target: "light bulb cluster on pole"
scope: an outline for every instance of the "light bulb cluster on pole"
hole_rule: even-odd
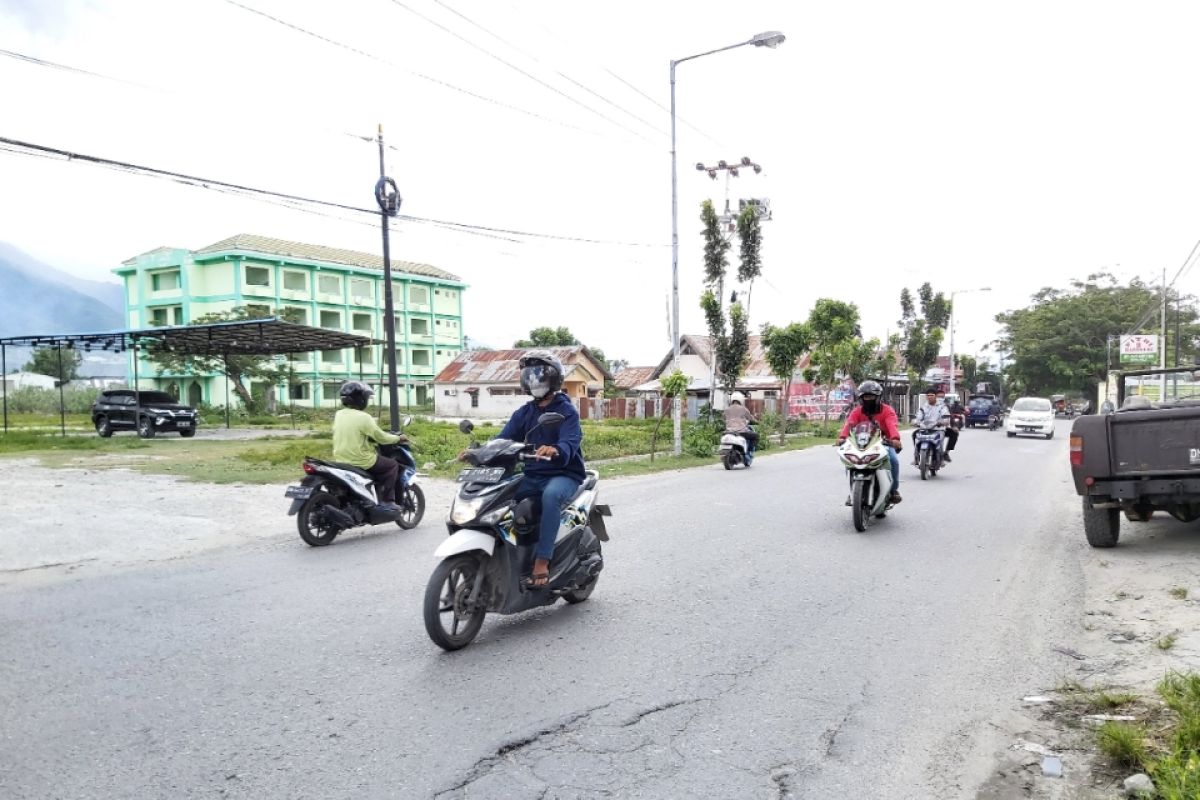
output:
[[[678,288],[678,185],[676,135],[676,68],[681,63],[705,56],[750,45],[775,49],[787,39],[780,31],[768,31],[756,35],[745,41],[675,60],[670,61],[671,169],[672,201],[672,283],[671,328],[673,351],[672,370],[679,370],[680,359],[679,295]],[[682,454],[682,426],[681,403],[676,401],[673,410],[673,451],[676,456]]]

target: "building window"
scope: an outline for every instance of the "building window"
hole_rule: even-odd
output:
[[[427,287],[419,286],[411,286],[409,290],[409,301],[414,304],[423,305],[427,305],[429,301],[429,291]]]
[[[308,400],[311,396],[309,383],[294,383],[289,386],[288,395],[291,400]]]
[[[331,295],[341,295],[341,277],[336,275],[323,275],[318,275],[318,292],[322,294]]]
[[[340,348],[334,350],[326,350],[322,351],[321,362],[327,364],[343,364],[343,352]]]
[[[371,314],[359,313],[352,314],[352,326],[355,331],[363,332],[370,336],[373,332],[373,320]]]
[[[307,291],[308,287],[308,277],[306,273],[286,270],[283,273],[283,289],[291,291]]]
[[[414,335],[428,335],[429,331],[428,320],[418,318],[410,320],[410,333]]]
[[[308,325],[308,310],[304,308],[296,306],[285,306],[280,309],[280,317],[285,320],[294,324]]]
[[[303,353],[291,354],[291,362],[296,363],[307,364],[310,359],[310,355],[307,351]]]
[[[245,281],[248,286],[255,286],[270,287],[270,281],[271,269],[264,267],[250,266],[246,266],[245,271]]]
[[[412,366],[430,366],[430,351],[424,349],[412,350]]]
[[[471,398],[471,408],[478,408],[479,404],[479,391],[474,391],[469,393]]]
[[[151,309],[150,324],[155,327],[175,325],[183,325],[183,314],[181,305],[171,307],[158,307]]]
[[[323,399],[328,400],[338,399],[340,396],[341,382],[322,382],[322,393]]]
[[[374,348],[369,346],[356,349],[356,357],[359,364],[374,364],[373,352],[374,354]]]
[[[397,367],[403,366],[405,362],[404,361],[404,351],[400,349],[396,349],[394,352],[395,354]]]
[[[369,305],[373,304],[373,294],[371,282],[364,279],[351,279],[349,284],[352,302],[361,305]]]
[[[342,330],[342,322],[341,313],[336,311],[330,311],[322,310],[319,315],[320,327],[335,330]]]
[[[172,271],[151,273],[151,281],[152,291],[168,291],[180,289],[180,273],[177,269]]]

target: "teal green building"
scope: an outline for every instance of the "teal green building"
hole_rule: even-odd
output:
[[[132,328],[187,324],[202,315],[243,306],[262,315],[292,315],[294,322],[384,339],[383,263],[381,255],[241,234],[197,250],[161,247],[129,259],[114,271],[124,284],[127,327]],[[433,378],[464,349],[462,298],[466,286],[458,277],[433,266],[392,259],[392,268],[397,370],[401,404],[422,405],[432,401]],[[378,400],[387,403],[387,393],[378,387],[387,370],[382,344],[369,347],[292,355],[293,382],[274,387],[281,402],[330,407],[339,404],[337,389],[347,379],[361,377],[376,388]],[[138,366],[140,388],[166,390],[189,404],[224,405],[227,388],[222,374],[161,374],[143,359]],[[130,360],[128,380],[133,381],[133,364]],[[266,391],[268,387],[257,385],[251,391]]]

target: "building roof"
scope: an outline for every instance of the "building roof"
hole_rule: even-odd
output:
[[[769,378],[773,383],[778,384],[778,380],[774,375],[767,361],[765,349],[762,344],[762,336],[750,334],[747,364],[742,374],[744,379]],[[693,354],[698,356],[711,368],[713,351],[712,338],[706,335],[682,335],[680,344],[681,354]],[[673,352],[669,352],[655,369],[652,378],[658,378],[671,363],[673,358]],[[809,355],[805,354],[797,360],[797,369],[802,369],[809,364]]]
[[[519,359],[530,349],[509,349],[505,350],[480,350],[466,351],[460,354],[436,376],[435,383],[520,384]],[[550,351],[563,362],[567,377],[580,368],[594,381],[613,380],[612,376],[603,365],[598,363],[589,349],[581,345],[565,347],[531,348]],[[579,363],[580,357],[586,357],[590,363],[595,364],[595,370]]]
[[[238,234],[192,252],[192,256],[198,260],[230,253],[251,253],[274,257],[290,258],[383,271],[383,258],[378,254],[302,243],[249,234]],[[461,283],[461,278],[431,265],[392,259],[393,273],[402,273]],[[140,258],[176,252],[176,248],[162,246],[130,258],[122,263],[126,266],[134,266]]]
[[[383,270],[383,257],[378,254],[309,244],[249,234],[239,234],[194,251],[194,256],[211,255],[228,252],[250,252],[352,266],[375,270]],[[460,277],[430,265],[393,259],[392,267],[394,271],[451,281],[460,281]]]
[[[657,367],[653,366],[644,366],[642,367],[625,367],[617,373],[614,378],[614,382],[617,388],[622,389],[631,389],[652,379]]]

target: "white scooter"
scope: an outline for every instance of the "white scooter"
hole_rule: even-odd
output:
[[[546,587],[529,587],[521,579],[530,574],[538,532],[538,520],[533,499],[514,500],[524,477],[516,466],[522,462],[538,459],[531,444],[503,439],[496,439],[468,450],[465,457],[472,466],[459,474],[460,489],[453,502],[447,523],[451,534],[433,554],[441,560],[430,577],[424,600],[424,622],[429,637],[444,650],[456,650],[468,645],[480,631],[486,613],[512,614],[555,603],[560,597],[572,604],[584,602],[594,589],[603,566],[601,543],[609,540],[604,518],[612,514],[607,506],[597,504],[599,474],[589,469],[580,488],[562,512]],[[539,427],[561,423],[562,415],[551,412],[538,417]],[[459,428],[468,434],[474,427],[464,419]],[[545,509],[540,513],[555,513],[557,509]]]
[[[852,509],[854,526],[857,532],[865,532],[874,518],[883,518],[892,506],[892,494],[893,482],[889,454],[878,425],[868,422],[857,424],[846,440],[839,448],[839,456],[848,473],[850,484],[850,501]]]
[[[731,470],[736,466],[740,464],[748,468],[753,464],[754,454],[750,452],[748,441],[741,433],[726,431],[722,435],[719,447],[719,455],[726,470]]]

